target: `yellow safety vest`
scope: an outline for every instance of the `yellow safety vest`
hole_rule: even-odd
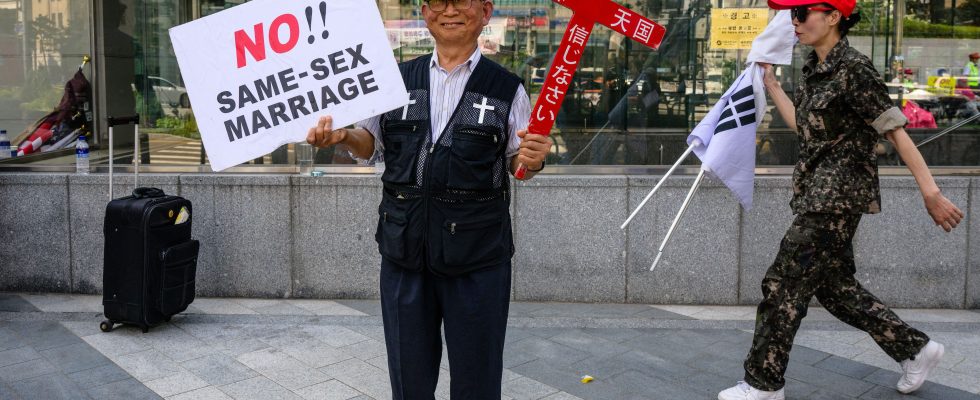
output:
[[[969,86],[974,87],[980,85],[980,68],[972,61],[967,64],[968,69],[969,67],[968,84]]]

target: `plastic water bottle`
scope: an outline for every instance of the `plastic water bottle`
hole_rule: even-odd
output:
[[[76,143],[76,173],[88,175],[90,170],[89,161],[89,147],[85,135],[80,135]]]
[[[11,157],[10,144],[6,130],[0,130],[0,159],[5,159]]]

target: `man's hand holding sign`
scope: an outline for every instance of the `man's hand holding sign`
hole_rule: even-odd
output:
[[[308,127],[315,124],[319,115],[333,114],[338,125],[347,125],[364,118],[403,106],[408,102],[408,96],[399,74],[377,9],[356,0],[306,1],[284,3],[272,0],[258,0],[171,29],[170,34],[209,158],[213,169],[219,171],[268,153],[284,144],[303,141]]]

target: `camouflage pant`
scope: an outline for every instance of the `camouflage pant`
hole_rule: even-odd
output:
[[[855,267],[851,241],[862,215],[805,214],[797,216],[782,241],[776,259],[765,275],[762,283],[763,301],[758,306],[753,343],[744,365],[746,382],[760,390],[777,390],[785,385],[784,375],[794,337],[807,310],[811,298],[815,295],[821,304],[838,319],[869,334],[888,355],[897,361],[908,359],[915,355],[929,340],[925,334],[909,326],[873,295],[862,287],[854,277]]]

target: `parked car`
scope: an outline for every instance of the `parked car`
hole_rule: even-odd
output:
[[[190,108],[190,101],[185,87],[179,86],[164,78],[156,76],[148,76],[147,78],[150,82],[158,99],[162,106],[166,107],[183,108]]]

